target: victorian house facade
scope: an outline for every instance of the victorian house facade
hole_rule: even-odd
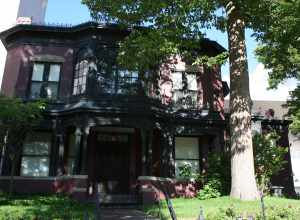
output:
[[[102,192],[108,194],[130,194],[136,192],[136,183],[139,176],[175,177],[178,173],[178,167],[185,162],[190,162],[194,171],[200,171],[205,168],[207,152],[222,150],[224,145],[224,135],[226,124],[224,118],[224,97],[228,92],[228,85],[221,80],[220,66],[208,67],[204,66],[192,67],[177,55],[156,69],[145,72],[130,71],[119,66],[116,60],[118,45],[130,32],[113,25],[105,26],[91,22],[69,27],[60,27],[33,25],[18,25],[0,34],[1,39],[7,50],[7,57],[1,91],[4,95],[20,97],[26,101],[32,101],[39,98],[48,98],[49,102],[44,121],[24,141],[22,153],[19,157],[19,168],[16,173],[15,190],[19,192],[52,192],[56,190],[62,190],[57,182],[60,177],[69,177],[79,190],[82,182],[100,182]],[[199,46],[199,53],[211,56],[218,54],[226,50],[214,41],[204,39]],[[1,175],[0,188],[6,189],[10,166],[9,160],[3,156],[4,165]]]

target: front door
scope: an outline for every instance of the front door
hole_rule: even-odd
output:
[[[102,133],[98,133],[96,137],[97,138],[96,145],[96,152],[96,165],[95,169],[97,178],[97,182],[100,182],[100,192],[108,194],[125,194],[129,192],[129,151],[130,153],[129,134],[117,134],[119,133],[112,134]]]

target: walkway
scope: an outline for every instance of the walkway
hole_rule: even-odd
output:
[[[149,216],[147,217],[144,212],[138,210],[132,209],[121,209],[107,208],[105,209],[101,209],[102,213],[101,218],[102,216],[101,220],[158,220],[158,218],[149,217]]]

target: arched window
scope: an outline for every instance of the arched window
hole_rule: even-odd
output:
[[[87,77],[89,69],[89,62],[94,56],[92,49],[88,48],[82,48],[77,54],[77,55],[74,74],[73,91],[73,95],[78,95],[86,93]]]

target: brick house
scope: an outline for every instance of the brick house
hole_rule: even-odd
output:
[[[226,126],[224,114],[224,98],[228,93],[228,85],[222,81],[219,65],[209,68],[205,66],[192,67],[178,56],[154,70],[141,73],[124,69],[116,61],[118,42],[123,40],[130,32],[113,25],[104,26],[93,22],[89,22],[71,27],[60,27],[37,25],[17,25],[1,33],[0,37],[7,50],[7,57],[1,92],[8,96],[16,96],[28,101],[40,98],[49,98],[50,103],[43,122],[33,133],[24,140],[23,151],[19,158],[19,168],[16,174],[15,190],[22,193],[66,191],[73,193],[85,192],[93,182],[99,182],[104,194],[125,195],[136,194],[137,177],[142,176],[176,177],[180,165],[188,160],[193,166],[194,171],[201,171],[205,165],[208,151],[221,151],[224,145],[224,134]],[[199,53],[212,56],[225,51],[217,42],[204,39],[199,46]],[[4,155],[4,166],[1,174],[0,188],[6,190],[10,166],[9,161]]]

